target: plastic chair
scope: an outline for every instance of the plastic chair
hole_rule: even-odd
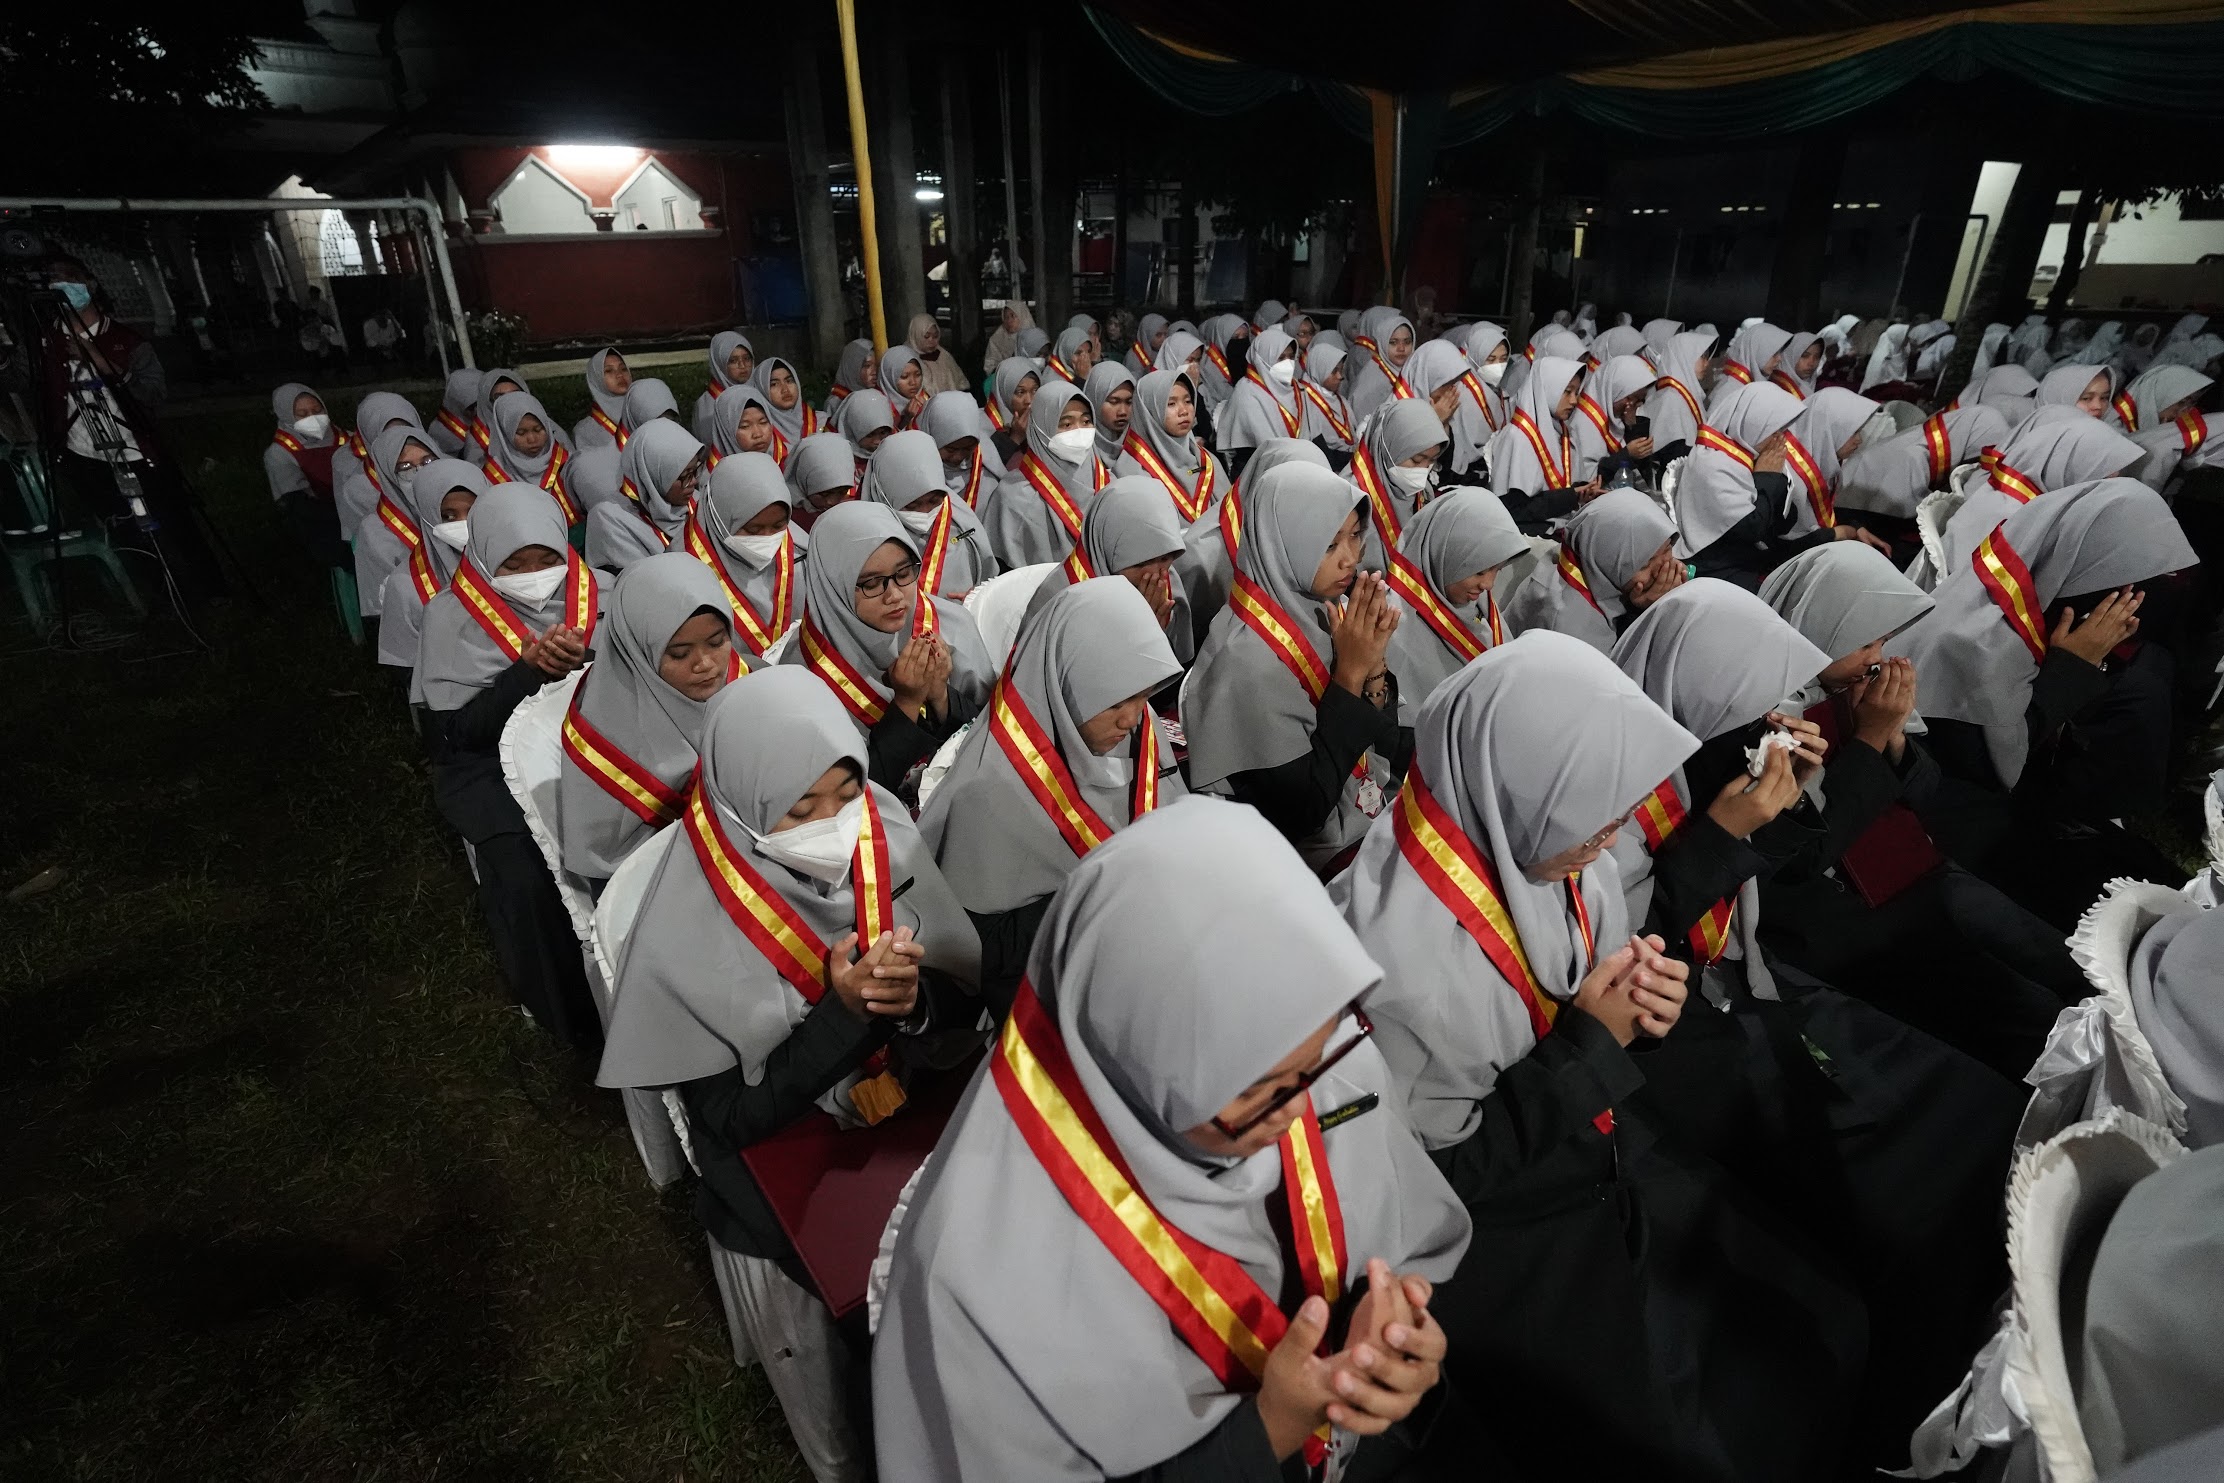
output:
[[[0,473],[5,473],[7,489],[1,489],[0,548],[4,548],[13,582],[34,625],[42,628],[51,620],[50,567],[60,561],[83,557],[105,567],[115,588],[136,616],[145,618],[147,607],[103,528],[97,521],[82,529],[67,529],[55,540],[56,507],[42,465],[34,450],[18,445],[0,445]]]
[[[611,969],[617,954],[604,955],[595,948],[596,903],[583,881],[564,870],[555,821],[559,818],[559,780],[562,766],[561,729],[566,711],[584,670],[543,689],[520,705],[505,726],[498,749],[505,780],[550,871],[580,943],[588,981],[606,1028],[613,994]],[[649,1178],[659,1189],[675,1182],[683,1171],[684,1158],[659,1096],[652,1092],[629,1089],[623,1095],[629,1127]]]

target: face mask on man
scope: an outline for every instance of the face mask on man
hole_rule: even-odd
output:
[[[81,311],[90,306],[92,302],[92,291],[90,286],[81,282],[63,281],[53,285],[54,289],[71,309]]]
[[[840,882],[849,872],[862,828],[863,799],[861,794],[833,815],[770,834],[748,830],[760,853],[805,875],[832,885]]]
[[[500,575],[492,577],[493,587],[506,598],[530,608],[539,608],[551,598],[565,579],[566,567],[559,565],[538,571]]]
[[[1052,452],[1063,460],[1076,461],[1086,456],[1093,450],[1095,443],[1095,429],[1089,425],[1057,432],[1048,441]]]

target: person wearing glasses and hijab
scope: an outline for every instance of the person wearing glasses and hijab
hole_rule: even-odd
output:
[[[632,431],[620,456],[621,498],[594,506],[587,519],[584,549],[590,564],[613,575],[635,560],[673,548],[680,539],[707,460],[707,450],[675,420],[660,418]]]

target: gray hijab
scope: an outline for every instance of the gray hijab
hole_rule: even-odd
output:
[[[292,427],[295,421],[294,405],[298,397],[305,394],[315,398],[330,418],[330,408],[321,394],[305,383],[287,382],[274,389],[271,400],[274,418],[279,429],[310,447],[321,447],[334,442],[340,437],[340,431],[335,419],[322,438],[313,440],[305,439]]]
[[[2131,1186],[2098,1239],[2083,1296],[2081,1341],[2072,1357],[2078,1412],[2095,1467],[2112,1478],[2123,1465],[2224,1423],[2224,1346],[2217,1342],[2217,1316],[2224,1311],[2224,1226],[2216,1217],[2224,1205],[2224,1148],[2211,1147],[2177,1158]],[[2064,1272],[2065,1290],[2075,1277]]]
[[[1185,688],[1182,713],[1189,749],[1190,785],[1207,789],[1239,772],[1280,765],[1307,752],[1315,723],[1315,705],[1302,683],[1230,606],[1218,613]],[[1283,609],[1300,640],[1309,645],[1325,669],[1332,653],[1321,601],[1310,590],[1314,574],[1343,522],[1357,508],[1364,511],[1365,500],[1346,480],[1308,464],[1290,463],[1244,481],[1239,494],[1243,535],[1235,566]]]
[[[1381,493],[1388,502],[1395,530],[1370,510],[1367,566],[1378,568],[1384,563],[1383,544],[1394,542],[1415,511],[1418,494],[1402,490],[1390,473],[1407,459],[1450,441],[1450,435],[1425,398],[1415,397],[1386,402],[1356,432],[1381,478]],[[1359,489],[1356,458],[1345,473],[1355,490]]]
[[[1154,477],[1130,475],[1115,479],[1096,497],[1084,519],[1079,548],[1094,578],[1117,575],[1134,566],[1163,557],[1180,555],[1185,551],[1184,524],[1167,491]],[[1165,631],[1176,655],[1185,662],[1195,652],[1190,615],[1179,571],[1168,574],[1175,603]],[[1027,610],[1030,617],[1048,605],[1073,582],[1066,563],[1062,563],[1037,585]]]
[[[530,391],[520,391],[503,397],[496,403],[492,421],[494,437],[488,451],[489,461],[496,464],[515,481],[537,486],[546,473],[559,445],[556,433],[557,425],[543,404]],[[528,456],[519,451],[515,442],[523,417],[534,416],[546,430],[547,440],[538,455]]]
[[[1040,362],[1046,354],[1051,342],[1047,332],[1036,326],[1030,325],[1020,331],[1015,342],[1019,355],[1036,361],[1038,370],[1042,369]]]
[[[1880,411],[1880,403],[1843,387],[1827,387],[1811,391],[1798,418],[1789,426],[1792,434],[1808,452],[1829,489],[1835,490],[1843,467],[1837,450],[1853,437]],[[1810,518],[1805,525],[1816,524]]]
[[[732,613],[714,574],[685,552],[671,550],[628,566],[607,595],[608,614],[596,631],[596,659],[581,678],[574,702],[582,718],[610,743],[667,786],[683,790],[694,767],[706,701],[695,701],[666,682],[659,673],[660,656],[673,634],[703,610],[713,613],[732,631]],[[654,829],[593,780],[567,752],[560,773],[561,836],[565,870],[591,880],[607,880],[630,851]]]
[[[1524,870],[1588,839],[1642,800],[1699,746],[1599,652],[1565,635],[1535,631],[1481,656],[1437,687],[1417,716],[1411,778],[1423,783],[1493,872],[1524,953],[1541,987],[1556,1002],[1567,1003],[1592,965],[1571,910],[1566,882],[1533,880]],[[1405,1097],[1406,1113],[1426,1147],[1441,1150],[1467,1138],[1481,1121],[1480,1105],[1507,1067],[1530,1052],[1538,1038],[1519,993],[1402,855],[1392,810],[1374,823],[1352,867],[1330,887],[1365,949],[1384,968],[1383,985],[1367,1000],[1379,1047]],[[1607,854],[1579,874],[1598,955],[1615,951],[1631,933],[1615,859]]]
[[[1430,502],[1409,523],[1399,543],[1397,559],[1408,564],[1485,650],[1494,644],[1489,619],[1490,588],[1464,607],[1453,607],[1446,593],[1450,584],[1527,556],[1532,548],[1496,496],[1484,490],[1459,487]],[[1427,696],[1468,661],[1416,613],[1408,612],[1391,636],[1387,661],[1398,682],[1401,721],[1408,725]]]
[[[810,1013],[810,1006],[730,919],[709,884],[688,835],[673,830],[616,969],[615,1000],[596,1083],[606,1087],[669,1086],[738,1068],[752,1086],[762,1081],[766,1061]],[[775,667],[743,676],[705,705],[701,733],[701,787],[731,845],[828,947],[854,930],[855,901],[849,876],[832,886],[794,872],[763,853],[757,843],[825,772],[843,761],[865,776],[865,750],[833,692],[806,672]],[[901,802],[869,782],[885,830],[895,879],[911,885],[893,903],[897,924],[910,925],[925,951],[923,964],[972,986],[979,977],[979,939],[924,847]],[[853,1070],[831,1089],[842,1104],[860,1074]]]
[[[795,498],[778,465],[768,454],[736,453],[723,458],[707,480],[707,494],[698,492],[695,515],[726,581],[748,602],[759,621],[769,623],[776,609],[777,555],[754,569],[725,543],[769,504],[783,504],[792,514]],[[790,620],[801,617],[805,607],[800,568],[790,585]],[[734,642],[748,652],[750,646],[737,634]],[[787,536],[793,546],[792,527]]]
[[[776,430],[791,446],[802,437],[806,405],[802,389],[802,376],[793,363],[780,356],[769,356],[758,361],[750,383],[763,397],[763,405]],[[785,411],[777,407],[770,394],[772,372],[784,368],[796,385],[797,397],[794,405]]]
[[[1726,357],[1744,368],[1754,382],[1766,382],[1772,374],[1767,362],[1782,356],[1786,352],[1792,337],[1790,332],[1761,320],[1742,328],[1731,338]]]
[[[916,350],[906,344],[899,343],[890,347],[881,357],[879,363],[878,387],[893,405],[899,379],[906,366],[921,363],[921,390],[924,391],[924,369]]]
[[[1663,342],[1654,338],[1653,327],[1674,322],[1655,320],[1646,327],[1647,340],[1654,350],[1662,381],[1645,405],[1655,443],[1665,447],[1680,439],[1696,446],[1699,427],[1692,408],[1706,408],[1706,392],[1698,373],[1698,363],[1717,339],[1711,328],[1669,333]]]
[[[2037,406],[2075,406],[2095,378],[2105,379],[2108,389],[2106,395],[2112,399],[2118,378],[2113,367],[2082,362],[2072,362],[2056,367],[2040,380],[2034,399]]]
[[[2141,582],[2194,564],[2198,559],[2161,496],[2135,479],[2117,477],[2065,488],[2017,508],[1998,527],[2001,537],[2030,571],[2041,611],[2034,616],[2042,632],[2050,631],[2056,604],[2067,598]],[[1934,593],[1937,609],[1892,647],[1917,665],[1919,709],[1928,717],[1959,720],[1983,726],[1990,757],[2002,782],[2012,788],[2021,777],[2029,749],[2025,716],[2039,665],[1971,565],[1947,573]]]
[[[983,519],[1000,558],[1012,566],[1062,559],[1072,547],[1072,536],[1017,462],[987,499]],[[1050,444],[1066,408],[1077,399],[1087,405],[1087,395],[1066,381],[1046,380],[1038,388],[1031,403],[1026,434],[1027,451],[1042,462],[1084,518],[1094,497],[1095,453],[1073,461],[1059,457]]]
[[[604,346],[586,357],[584,376],[587,391],[593,405],[601,410],[605,416],[621,427],[626,426],[627,400],[625,395],[610,392],[604,384],[603,377],[607,357],[618,353],[615,346]]]
[[[1488,455],[1492,490],[1502,498],[1516,490],[1533,495],[1581,481],[1580,452],[1571,426],[1555,421],[1553,413],[1568,384],[1583,372],[1580,360],[1543,356],[1508,401],[1506,422],[1492,438]],[[1542,467],[1526,434],[1511,423],[1513,414],[1524,411],[1532,418],[1552,457],[1566,462],[1556,477]]]
[[[1842,466],[1835,500],[1841,508],[1861,509],[1899,518],[1912,518],[1935,481],[1924,424],[1917,424],[1880,443],[1866,442]],[[1950,443],[1949,465],[1973,461],[1984,448],[2006,442],[2009,434],[2006,418],[1988,406],[1954,408],[1936,415]]]
[[[1465,353],[1449,339],[1434,339],[1416,347],[1406,366],[1406,377],[1423,402],[1447,385],[1457,385],[1472,369]],[[1450,418],[1443,424],[1447,441],[1452,443],[1450,467],[1464,473],[1486,454],[1494,430],[1472,397],[1461,391]]]
[[[1153,361],[1153,369],[1161,371],[1182,372],[1192,356],[1198,356],[1203,348],[1203,340],[1189,331],[1176,329],[1160,345]]]
[[[1122,436],[1108,436],[1105,415],[1105,402],[1121,386],[1133,387],[1135,378],[1124,363],[1108,359],[1092,367],[1086,376],[1083,391],[1090,404],[1096,433],[1096,453],[1098,458],[1109,466],[1121,456]],[[1131,426],[1134,413],[1131,399]]]
[[[750,383],[741,383],[726,388],[712,403],[708,427],[710,445],[722,458],[740,453],[739,428],[743,413],[753,407],[765,416],[768,425],[773,423],[771,404],[760,389]]]
[[[852,488],[857,481],[856,458],[850,442],[840,432],[822,432],[803,439],[791,452],[787,468],[788,482],[800,505],[804,497],[835,488]]]
[[[1281,1156],[1273,1147],[1241,1161],[1202,1156],[1182,1137],[1377,983],[1380,975],[1298,858],[1252,809],[1192,798],[1125,829],[1074,867],[1035,939],[1027,978],[1110,1142],[1140,1192],[1173,1227],[1235,1261],[1270,1296],[1293,1285],[1270,1206],[1281,1199]],[[1205,1437],[1242,1403],[1191,1350],[1159,1307],[1045,1176],[992,1075],[976,1076],[921,1178],[899,1236],[873,1362],[876,1444],[917,1480],[1124,1476],[1163,1462]],[[1469,1236],[1466,1213],[1393,1108],[1386,1106],[1323,1135],[1350,1250],[1441,1281],[1452,1272]],[[1379,1054],[1363,1043],[1311,1089],[1312,1104],[1323,1111],[1394,1091]],[[1184,944],[1178,952],[1138,950],[1150,942]]]
[[[451,581],[462,555],[431,534],[433,527],[443,522],[439,509],[447,494],[459,487],[473,494],[475,504],[491,487],[478,468],[459,458],[438,458],[418,468],[403,501],[421,537],[420,548],[443,589]]]
[[[1184,795],[1171,742],[1155,723],[1103,758],[1090,753],[1080,727],[1095,715],[1135,695],[1154,692],[1181,671],[1147,600],[1124,578],[1104,576],[1063,588],[1024,622],[1002,681],[1054,743],[1086,806],[1115,831],[1131,823],[1137,749],[1146,737],[1158,750],[1161,807]],[[985,723],[972,728],[920,818],[919,829],[968,911],[987,914],[1008,911],[1056,890],[1080,859]]]
[[[726,330],[712,335],[707,350],[711,384],[719,389],[720,394],[736,385],[727,373],[727,361],[736,348],[749,350],[753,362],[755,358],[754,349],[747,337],[738,331]]]
[[[675,397],[667,383],[659,378],[646,377],[634,379],[625,398],[626,426],[630,432],[637,432],[660,417],[678,422],[678,409]]]
[[[426,605],[413,695],[435,711],[459,710],[514,662],[466,612],[452,584]],[[470,511],[465,556],[490,583],[500,566],[523,547],[539,545],[564,556],[569,553],[562,513],[545,493],[528,485],[502,484],[479,496]],[[504,597],[520,625],[536,635],[564,619],[568,594],[561,583],[543,604],[530,608]]]
[[[1682,536],[1678,549],[1687,556],[1706,550],[1755,511],[1760,497],[1753,471],[1723,452],[1709,447],[1694,447],[1675,497],[1676,519]],[[1764,382],[1733,386],[1728,396],[1718,398],[1710,414],[1719,430],[1751,450],[1801,417],[1804,403],[1781,388]]]
[[[2155,922],[2132,948],[2127,977],[2135,1016],[2168,1083],[2186,1104],[2186,1142],[2194,1149],[2224,1143],[2224,912],[2188,906]]]
[[[1153,370],[1137,383],[1136,403],[1129,427],[1129,435],[1147,445],[1175,476],[1194,490],[1203,460],[1214,458],[1211,452],[1203,447],[1193,429],[1178,439],[1164,429],[1164,420],[1171,391],[1178,383],[1188,387],[1194,403],[1196,391],[1185,374],[1177,370]],[[1140,463],[1123,451],[1116,467],[1121,474],[1144,473]],[[1224,496],[1229,486],[1223,469],[1216,471],[1215,490]],[[1199,519],[1217,517],[1217,508],[1205,510]]]
[[[1025,356],[1013,356],[1002,360],[996,367],[992,392],[992,401],[1008,427],[1012,417],[1012,400],[1018,391],[1022,382],[1029,378],[1036,378],[1039,387],[1042,371],[1034,360]]]
[[[890,435],[869,458],[859,497],[894,510],[922,552],[939,508],[919,515],[907,510],[907,505],[932,492],[950,507],[952,519],[951,542],[938,592],[961,596],[998,571],[977,514],[962,499],[951,498],[935,440],[926,432],[915,428]]]
[[[2001,461],[2031,481],[2042,493],[2122,473],[2146,456],[2146,449],[2114,428],[2071,407],[2054,406],[2034,412],[1997,450]],[[1946,572],[1961,569],[1991,530],[2024,501],[2001,491],[1989,470],[1972,480],[1962,503],[1945,530]]]
[[[1228,498],[1238,497],[1241,486],[1255,487],[1272,468],[1299,461],[1324,471],[1330,469],[1326,454],[1313,443],[1279,438],[1260,446],[1246,466],[1242,485],[1224,484],[1225,490],[1185,533],[1186,550],[1175,566],[1192,614],[1193,631],[1201,633],[1212,623],[1226,603],[1234,572],[1233,556],[1226,547],[1220,523],[1221,508]]]
[[[866,368],[874,363],[873,344],[870,339],[858,338],[846,343],[839,357],[833,383],[845,396],[862,389],[871,384],[864,379]]]
[[[1934,599],[1903,575],[1884,554],[1858,541],[1833,542],[1806,551],[1777,568],[1760,586],[1758,597],[1834,663],[1874,642],[1898,635],[1933,610]]]
[[[1168,328],[1167,316],[1149,311],[1140,317],[1127,354],[1129,369],[1139,377],[1153,368],[1151,336]]]
[[[685,427],[662,418],[635,429],[620,456],[621,492],[631,495],[638,515],[643,515],[671,540],[678,540],[688,512],[684,506],[674,506],[665,496],[674,483],[703,452],[703,447]]]
[[[1953,405],[1984,405],[1999,411],[2011,426],[2018,425],[2035,411],[2038,382],[2020,365],[2006,364],[1993,367],[1972,378],[1955,399]]]
[[[871,456],[861,441],[877,431],[893,431],[897,419],[891,400],[876,388],[864,388],[853,392],[843,400],[834,420],[836,430],[847,439],[854,457],[861,461]]]
[[[1586,581],[1596,607],[1564,577],[1557,563],[1541,564],[1509,605],[1509,615],[1520,629],[1543,628],[1575,637],[1604,653],[1613,647],[1617,623],[1628,609],[1622,593],[1663,545],[1675,538],[1676,528],[1654,500],[1637,489],[1612,489],[1577,510],[1561,533],[1561,540]]]
[[[857,500],[841,504],[822,514],[811,529],[811,559],[803,565],[805,606],[811,625],[863,679],[883,703],[894,697],[885,675],[910,637],[910,617],[893,632],[881,632],[856,615],[853,587],[864,564],[884,543],[895,542],[917,559],[922,547],[887,504]],[[952,668],[948,686],[954,700],[975,706],[987,697],[996,675],[971,614],[957,601],[920,594],[916,601],[932,601],[939,623],[939,635],[951,650]],[[809,663],[802,643],[794,643],[784,653],[783,664],[801,666]]]
[[[1294,346],[1293,338],[1277,326],[1255,331],[1249,342],[1246,369],[1237,373],[1227,415],[1215,429],[1219,446],[1229,450],[1252,447],[1269,438],[1290,435],[1282,411],[1302,419],[1299,397],[1294,385],[1283,387],[1274,381],[1270,371]]]
[[[1045,371],[1050,376],[1071,382],[1073,362],[1084,345],[1090,342],[1089,332],[1083,328],[1070,326],[1057,337]]]
[[[954,495],[962,495],[970,480],[974,463],[980,464],[982,482],[973,497],[976,504],[1007,471],[993,444],[994,430],[979,405],[967,391],[939,391],[930,397],[918,426],[931,439],[939,453],[965,437],[974,438],[976,445],[972,458],[954,467],[942,467],[942,483]]]
[[[567,463],[564,475],[566,486],[583,512],[590,514],[596,506],[620,499],[621,453],[613,441],[606,439],[600,443],[582,447]]]
[[[2213,383],[2212,379],[2188,366],[2166,363],[2143,372],[2129,383],[2125,395],[2133,405],[2138,424],[2130,431],[2151,431],[2160,425],[2162,410],[2180,401],[2200,395]]]

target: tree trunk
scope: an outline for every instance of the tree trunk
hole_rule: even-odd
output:
[[[2068,308],[2081,276],[2088,233],[2099,206],[2099,193],[2087,186],[2079,192],[2068,227],[2067,242],[2058,276],[2049,294],[2046,308],[2049,315],[2058,315]]]
[[[1821,280],[1831,220],[1847,149],[1847,135],[1840,130],[1828,129],[1810,133],[1802,140],[1778,238],[1766,306],[1769,321],[1782,327],[1816,327],[1822,323]]]
[[[796,204],[796,232],[808,303],[810,348],[815,366],[830,370],[837,364],[846,336],[839,256],[830,195],[828,147],[823,117],[817,49],[807,35],[798,35],[788,42],[785,95],[788,152]]]
[[[979,235],[976,206],[977,171],[974,162],[974,138],[970,71],[965,50],[953,48],[945,54],[940,78],[945,154],[943,203],[948,249],[947,281],[952,309],[951,354],[961,354],[970,365],[981,330],[981,301],[978,252]]]
[[[1542,143],[1534,145],[1524,195],[1517,207],[1519,212],[1510,250],[1512,280],[1507,327],[1511,347],[1526,344],[1532,329],[1535,269],[1538,250],[1547,161]]]
[[[2028,304],[2029,286],[2054,208],[2061,171],[2055,161],[2035,158],[2022,164],[1980,270],[1956,328],[1956,348],[1939,382],[1938,397],[1949,401],[1967,382],[1986,325],[1996,321],[2016,323]]]
[[[871,16],[881,74],[876,92],[881,106],[872,134],[885,306],[891,343],[904,341],[910,317],[928,309],[918,187],[904,6],[889,4],[876,7]]]

